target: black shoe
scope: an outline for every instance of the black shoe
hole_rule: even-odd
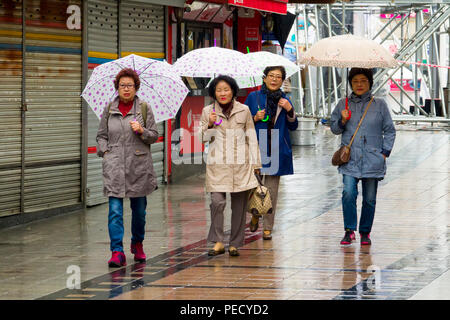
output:
[[[227,251],[229,251],[229,255],[232,256],[239,256],[240,254],[237,248],[233,247],[232,247]]]
[[[272,234],[270,230],[264,230],[263,233],[263,240],[271,240],[272,238]]]
[[[355,240],[355,236],[354,231],[347,229],[344,236],[341,241],[340,244],[343,245],[349,245]]]
[[[222,250],[218,250],[210,249],[208,252],[208,256],[216,256],[222,254],[226,253],[225,252],[225,248],[220,249]]]
[[[361,240],[359,241],[361,241],[361,245],[371,245],[370,233],[360,233]]]

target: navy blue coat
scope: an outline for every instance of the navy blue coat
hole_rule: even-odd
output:
[[[289,132],[289,130],[296,130],[298,126],[298,122],[295,113],[293,118],[289,118],[285,109],[279,106],[278,107],[276,121],[271,136],[272,141],[271,146],[271,155],[268,154],[268,135],[267,137],[268,122],[258,121],[255,124],[261,155],[262,168],[260,173],[264,174],[278,176],[293,174],[293,164],[292,147]],[[261,110],[266,108],[266,94],[261,91],[250,92],[244,104],[248,106],[253,116],[258,112],[258,102]],[[288,100],[292,104],[285,94],[283,93],[282,97]],[[266,115],[268,114],[266,110]]]
[[[351,148],[350,160],[347,164],[341,165],[338,169],[339,173],[349,175],[356,178],[384,178],[386,171],[386,162],[383,155],[389,156],[394,144],[396,132],[389,110],[385,101],[379,97],[374,99],[356,135]],[[331,131],[337,135],[341,134],[341,145],[348,145],[367,106],[371,97],[371,90],[360,97],[352,93],[349,99],[349,108],[351,111],[351,118],[344,126],[341,121],[341,112],[345,107],[345,99],[341,99],[331,114]]]

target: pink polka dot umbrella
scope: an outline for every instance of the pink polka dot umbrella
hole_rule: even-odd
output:
[[[244,54],[238,51],[219,47],[210,47],[192,50],[180,57],[174,64],[174,69],[179,75],[189,77],[200,77],[213,78],[219,75],[227,75],[234,78],[247,77],[257,77],[261,78],[263,74],[257,67],[257,66],[251,63]]]
[[[94,69],[82,94],[83,97],[100,120],[104,109],[109,103],[116,98],[118,94],[114,87],[114,80],[117,74],[124,68],[131,68],[136,71],[140,78],[141,84],[138,92],[136,93],[139,98],[147,102],[152,109],[156,122],[161,122],[173,118],[187,95],[189,90],[183,82],[179,75],[174,72],[173,66],[167,63],[132,54],[125,57],[98,66]]]

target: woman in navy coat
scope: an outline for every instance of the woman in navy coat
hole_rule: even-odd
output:
[[[341,241],[341,245],[350,245],[355,238],[355,233],[357,225],[357,210],[356,203],[358,192],[357,183],[362,180],[362,189],[363,197],[359,229],[361,245],[371,245],[370,234],[374,218],[378,183],[386,175],[386,159],[390,154],[394,144],[396,132],[387,104],[383,99],[372,97],[373,74],[371,69],[351,68],[348,79],[353,91],[346,104],[346,99],[341,99],[331,114],[331,131],[337,135],[341,135],[341,145],[348,145],[368,104],[373,100],[352,144],[351,149],[350,161],[338,167],[338,171],[343,175],[343,187],[342,200],[345,234]]]
[[[273,67],[267,67],[264,71],[263,85],[261,90],[250,93],[244,104],[250,108],[255,124],[261,155],[261,159],[263,167],[260,172],[263,177],[264,186],[268,187],[271,197],[273,208],[273,213],[265,216],[263,226],[263,240],[270,240],[272,237],[272,232],[276,210],[277,199],[280,176],[285,175],[293,174],[293,163],[292,148],[290,139],[289,130],[296,130],[298,126],[296,115],[292,104],[287,97],[281,90],[282,84],[286,77],[286,72],[283,66],[277,66]],[[259,217],[253,215],[250,225],[250,231],[255,232],[258,228]]]

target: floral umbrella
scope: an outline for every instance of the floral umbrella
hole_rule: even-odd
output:
[[[275,66],[283,66],[286,71],[286,78],[288,78],[300,70],[300,67],[283,56],[266,51],[260,51],[256,52],[252,52],[245,55],[249,61],[250,64],[255,65],[262,73],[266,67]],[[239,87],[243,88],[247,88],[262,85],[262,77],[239,77],[236,79]]]
[[[174,64],[174,69],[180,76],[193,77],[213,78],[219,75],[227,75],[234,78],[247,77],[262,77],[263,73],[254,64],[250,63],[245,54],[238,51],[219,47],[211,47],[207,48],[201,48],[190,51],[178,59]]]
[[[136,71],[139,76],[141,83],[137,96],[148,103],[152,109],[156,122],[161,122],[173,118],[187,95],[189,90],[183,82],[181,78],[173,71],[173,67],[167,63],[132,54],[125,57],[97,66],[94,70],[82,94],[82,96],[87,102],[99,119],[101,117],[104,109],[118,94],[114,87],[114,80],[117,74],[124,68],[130,68]]]

